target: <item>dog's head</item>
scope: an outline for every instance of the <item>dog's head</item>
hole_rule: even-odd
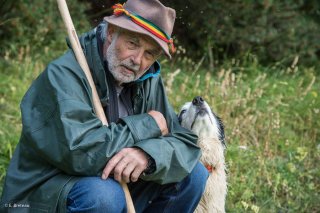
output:
[[[202,97],[198,96],[193,99],[192,103],[191,101],[183,105],[178,115],[179,121],[182,127],[186,128],[190,130],[200,137],[204,137],[206,138],[213,137],[217,137],[223,144],[225,147],[225,140],[224,127],[222,122],[220,118],[213,112],[209,106],[206,101],[204,101]]]

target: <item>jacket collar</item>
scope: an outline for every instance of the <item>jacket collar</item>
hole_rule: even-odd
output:
[[[155,61],[155,62],[144,75],[139,78],[139,79],[135,81],[136,83],[141,82],[149,78],[157,77],[160,73],[161,67],[160,63],[157,61]]]

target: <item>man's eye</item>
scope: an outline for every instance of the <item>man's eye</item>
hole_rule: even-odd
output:
[[[132,41],[128,41],[127,43],[129,48],[132,49],[134,49],[138,47],[138,44],[136,42]]]
[[[152,52],[147,51],[145,54],[145,57],[150,60],[152,60],[156,57],[155,56]]]

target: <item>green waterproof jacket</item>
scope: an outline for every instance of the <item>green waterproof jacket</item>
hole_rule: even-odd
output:
[[[141,79],[134,83],[132,90],[133,115],[122,118],[121,122],[111,123],[108,127],[104,126],[93,111],[91,89],[82,70],[76,60],[71,49],[62,56],[49,64],[43,73],[34,81],[21,102],[22,120],[23,127],[21,137],[10,163],[6,176],[1,201],[0,212],[65,212],[64,208],[58,208],[58,202],[66,198],[67,194],[77,180],[83,176],[100,176],[105,165],[112,156],[124,147],[140,147],[155,160],[156,170],[151,174],[141,177],[144,181],[152,181],[162,184],[177,182],[181,180],[190,173],[199,159],[200,151],[196,144],[197,137],[179,125],[176,115],[169,103],[165,93],[165,89],[159,73],[160,67],[157,61],[153,66]],[[81,36],[80,41],[95,82],[101,102],[109,105],[109,91],[104,67],[98,53],[96,32],[93,30]],[[146,113],[151,110],[156,110],[162,112],[166,119],[170,133],[166,136],[161,136],[161,132],[153,118]]]

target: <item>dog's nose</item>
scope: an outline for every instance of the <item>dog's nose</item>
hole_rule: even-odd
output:
[[[202,97],[200,96],[198,96],[194,98],[192,102],[194,104],[192,105],[201,106],[202,105],[204,101]]]

